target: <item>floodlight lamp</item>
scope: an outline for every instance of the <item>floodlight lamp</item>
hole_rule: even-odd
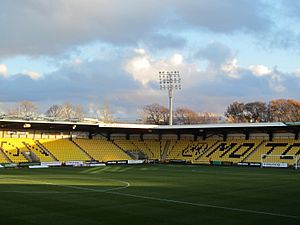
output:
[[[168,90],[169,94],[169,111],[170,109],[169,118],[169,124],[172,125],[172,104],[173,90],[181,90],[181,84],[180,86],[181,81],[180,74],[179,76],[179,71],[175,71],[159,71],[160,90]]]

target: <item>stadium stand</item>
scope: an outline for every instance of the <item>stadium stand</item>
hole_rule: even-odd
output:
[[[47,162],[59,161],[63,162],[70,161],[98,161],[103,162],[135,159],[128,152],[142,152],[150,160],[170,161],[175,160],[180,160],[189,162],[195,164],[209,164],[217,162],[222,162],[222,164],[255,163],[260,163],[264,154],[266,161],[279,162],[285,162],[292,166],[295,162],[295,156],[300,156],[300,140],[289,138],[275,139],[272,141],[261,139],[253,139],[247,140],[241,139],[222,141],[214,139],[200,140],[188,140],[164,139],[160,140],[154,139],[147,139],[143,140],[137,139],[117,139],[109,140],[105,138],[101,139],[94,139],[80,138],[71,140],[69,139],[43,139],[21,138],[0,138],[0,163]],[[275,156],[281,156],[276,158]]]
[[[257,139],[249,140],[236,140],[220,141],[212,139],[203,141],[179,140],[137,140],[117,139],[110,141],[106,139],[74,139],[74,145],[71,141],[64,139],[52,141],[43,139],[39,142],[54,155],[59,161],[74,160],[90,160],[92,159],[104,162],[115,160],[128,160],[132,159],[125,151],[142,152],[147,155],[148,159],[157,160],[163,159],[163,150],[167,147],[166,160],[182,160],[189,161],[196,164],[209,164],[214,161],[224,162],[234,164],[242,162],[261,162],[261,154],[268,154],[295,155],[300,154],[300,141],[289,139],[282,139],[277,141],[269,142]]]
[[[171,159],[180,160],[185,157],[182,154],[184,150],[185,149],[187,148],[190,142],[191,141],[185,140],[181,140],[179,141],[175,140],[171,140],[169,148],[168,155],[167,159]]]
[[[214,161],[224,162],[229,163],[235,164],[241,162],[250,154],[257,149],[261,142],[260,140],[232,140],[228,141],[220,141],[217,143],[211,146],[207,152],[197,159],[199,161],[197,162],[208,163]]]
[[[69,161],[77,160],[80,161],[91,160],[91,158],[86,154],[77,146],[71,141],[67,139],[59,139],[55,140],[47,139],[40,139],[39,142],[49,151],[55,156],[55,158],[62,162]]]
[[[49,162],[56,161],[56,160],[51,154],[51,153],[41,146],[37,140],[29,139],[22,139],[20,140],[27,148],[27,149],[31,151],[31,155],[35,156],[36,157],[36,161],[45,162]]]
[[[74,142],[77,144],[89,154],[93,159],[104,162],[108,161],[119,160],[130,160],[131,158],[116,145],[112,142],[105,139],[74,139]]]
[[[141,140],[132,140],[133,145],[139,150],[137,151],[142,151],[144,154],[148,156],[148,159],[154,159],[152,160],[159,159],[155,157],[158,155],[160,154],[155,152],[154,151],[156,151],[160,152],[160,150],[157,150],[157,149],[153,151],[153,149],[150,149],[146,142]]]
[[[242,162],[250,155],[257,151],[261,144],[263,140],[235,140],[221,141],[210,139],[211,140],[197,141],[183,140],[171,141],[169,153],[167,159],[170,160],[184,160],[189,161],[196,164],[209,164],[213,161],[225,162],[233,164],[237,163]],[[261,162],[259,157],[254,160],[254,162]],[[261,153],[256,153],[259,155]]]
[[[2,149],[0,149],[0,163],[7,163],[11,162],[8,158],[4,153]]]
[[[176,142],[172,141],[170,146],[171,148],[168,155],[168,159],[171,160],[173,159],[178,160],[184,160],[194,162],[196,163],[199,162],[199,157],[209,150],[217,141],[215,140],[199,141],[181,140],[177,140]],[[205,165],[209,162],[207,161],[202,161]]]
[[[261,159],[262,155],[265,155],[265,159],[269,157],[272,162],[285,162],[289,164],[289,165],[293,165],[293,164],[295,160],[292,158],[288,157],[284,157],[284,155],[291,156],[292,155],[300,155],[300,140],[286,139],[276,139],[272,141],[263,141],[263,142],[260,147],[247,158],[246,157],[245,162],[261,162]],[[274,157],[270,158],[272,156],[269,155],[283,155],[282,157]]]
[[[136,146],[136,144],[135,146],[131,140],[121,139],[116,139],[112,141],[114,142],[114,143],[123,150],[126,151],[130,151],[137,152],[141,150]]]
[[[153,158],[151,158],[157,160],[161,159],[162,152],[161,147],[161,142],[159,140],[155,140],[147,139],[149,140],[144,140],[145,144],[153,154]]]
[[[30,161],[24,156],[30,155],[30,152],[22,142],[22,140],[21,139],[11,138],[2,138],[0,139],[1,143],[1,148],[3,152],[9,160],[10,161],[14,163],[26,162]]]

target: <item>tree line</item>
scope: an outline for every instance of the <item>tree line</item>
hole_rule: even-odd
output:
[[[241,102],[234,102],[228,106],[227,111],[226,109],[225,115],[227,118],[228,122],[232,122],[237,123],[245,122],[249,123],[254,122],[296,122],[300,121],[300,102],[296,100],[292,99],[275,99],[277,100],[272,100],[268,102],[264,102],[258,101],[245,103]]]
[[[243,123],[266,122],[296,122],[300,121],[300,102],[296,100],[292,99],[276,99],[268,102],[257,101],[244,103],[245,102],[234,102],[229,105],[226,110],[224,114],[227,122],[232,123]],[[175,110],[174,115],[174,124],[188,124],[211,123],[216,123],[220,122],[220,117],[215,115],[211,113],[202,114],[194,111],[187,107],[180,107]],[[143,109],[144,115],[144,120],[146,123],[161,124],[168,124],[169,112],[167,108],[158,104],[145,105]]]
[[[226,121],[230,123],[240,123],[244,122],[248,123],[257,122],[296,122],[300,121],[300,102],[293,99],[277,99],[267,102],[258,101],[243,103],[245,102],[232,102],[227,108],[224,114],[225,118],[222,122]],[[82,120],[84,117],[89,116],[86,112],[87,109],[80,105],[75,105],[68,102],[61,104],[55,104],[50,106],[45,113],[38,113],[38,109],[37,105],[30,101],[23,101],[16,104],[15,106],[7,108],[3,113],[2,117],[15,118],[32,119],[41,116],[46,119],[78,121]],[[196,112],[188,107],[178,107],[173,113],[173,124],[190,124],[213,123],[220,123],[220,116],[209,112],[203,113]],[[139,122],[150,124],[168,124],[169,120],[169,109],[157,103],[142,106]],[[93,105],[88,107],[93,113],[92,117],[100,121],[107,123],[116,122],[114,118],[114,114],[109,105],[106,103],[101,106]]]
[[[219,122],[220,118],[217,116],[211,113],[205,112],[207,113],[198,113],[187,107],[179,107],[174,111],[173,120],[173,124],[190,124],[211,123],[215,123]],[[169,120],[169,109],[164,106],[157,104],[159,103],[155,103],[153,104],[147,105],[143,107],[143,110],[142,119],[144,123],[155,124],[168,124]]]
[[[38,106],[34,103],[30,101],[20,101],[16,105],[8,107],[2,112],[2,117],[11,118],[33,119],[38,118],[42,118],[52,120],[60,120],[79,121],[86,117],[87,115],[86,111],[84,107],[80,105],[75,105],[71,103],[67,102],[60,104],[54,104],[49,107],[44,113],[38,113]],[[93,117],[107,123],[112,122],[113,118],[110,108],[106,103],[102,106],[90,105],[89,109],[93,111]]]

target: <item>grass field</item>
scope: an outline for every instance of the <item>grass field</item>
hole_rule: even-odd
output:
[[[96,168],[63,168],[41,169],[0,169],[0,224],[18,224],[22,225],[33,224],[89,225],[98,224],[109,225],[124,224],[155,225],[168,224],[172,225],[197,224],[217,225],[250,224],[276,224],[287,225],[300,224],[300,171],[295,170],[225,167],[187,166],[179,165],[145,165],[141,166],[112,166]]]

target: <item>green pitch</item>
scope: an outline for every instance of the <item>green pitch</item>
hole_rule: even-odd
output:
[[[96,168],[63,168],[41,169],[0,169],[0,224],[18,224],[23,225],[32,224],[91,225],[95,224],[112,225],[122,224],[131,225],[159,225],[163,224],[172,225],[197,224],[218,225],[269,224],[300,225],[300,170],[268,169],[236,167],[219,167],[168,165],[143,165],[141,166],[111,166]]]

